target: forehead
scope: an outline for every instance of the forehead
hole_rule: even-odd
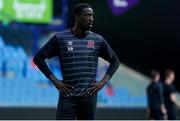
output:
[[[88,13],[93,14],[93,12],[92,8],[83,8],[81,14],[87,14]]]

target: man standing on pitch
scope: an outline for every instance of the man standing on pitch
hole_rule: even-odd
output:
[[[34,62],[47,78],[49,78],[60,92],[60,96],[58,104],[56,119],[81,119],[88,120],[95,119],[96,106],[97,102],[97,94],[99,90],[103,88],[103,87],[112,76],[118,68],[120,63],[118,58],[112,49],[103,37],[91,31],[90,31],[92,27],[93,23],[93,11],[90,5],[85,3],[80,3],[75,6],[73,10],[73,16],[75,21],[74,26],[70,29],[55,34],[37,53],[34,58]],[[54,56],[58,56],[60,63],[62,72],[63,80],[58,80],[52,73],[49,69],[44,59],[49,59]],[[101,57],[106,60],[110,63],[110,65],[105,75],[101,81],[96,81],[96,73],[97,67],[98,57]]]
[[[178,101],[177,98],[176,93],[177,93],[174,85],[173,84],[175,78],[175,74],[174,71],[170,70],[166,70],[165,75],[165,79],[163,87],[164,91],[164,94],[165,106],[167,110],[167,114],[168,120],[176,120],[177,107],[178,109],[179,107],[180,106]]]
[[[160,78],[160,73],[158,71],[154,70],[152,71],[151,71],[150,75],[151,79],[151,83],[149,85],[147,89],[148,105],[148,119],[153,120],[151,119],[156,120],[163,120],[165,116],[167,111],[166,111],[164,103],[163,90],[162,83],[161,85]]]

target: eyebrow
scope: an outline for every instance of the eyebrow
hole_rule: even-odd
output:
[[[86,12],[82,14],[78,17],[78,19],[86,14],[90,14],[88,13],[95,14],[92,12]]]
[[[95,13],[89,11],[87,12],[86,12],[79,16],[82,16],[86,14],[93,14]]]

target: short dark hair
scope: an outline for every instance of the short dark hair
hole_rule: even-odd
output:
[[[92,8],[90,4],[86,3],[79,3],[75,5],[72,12],[72,14],[74,19],[75,15],[80,15],[83,9],[86,8]]]
[[[165,72],[165,78],[168,78],[170,74],[174,73],[174,71],[169,69],[168,68]]]
[[[160,75],[160,73],[156,70],[151,70],[150,74],[150,78],[153,79],[158,75]]]

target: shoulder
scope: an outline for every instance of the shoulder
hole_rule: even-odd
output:
[[[158,82],[157,85],[159,88],[162,88],[163,86],[162,82]]]
[[[167,84],[163,83],[163,89],[165,92],[169,92],[169,86]]]
[[[152,87],[152,83],[151,83],[147,86],[147,90],[151,89]]]
[[[175,86],[174,85],[170,85],[170,87],[169,87],[171,91],[175,92],[176,90]]]
[[[61,31],[54,34],[54,37],[59,38],[60,38],[64,36],[72,35],[71,30],[70,29],[66,29],[68,30]]]
[[[175,92],[176,90],[174,85],[170,85],[164,84],[163,90],[164,89],[166,91],[172,93],[170,92]]]
[[[89,30],[88,37],[90,37],[95,38],[103,42],[105,39],[103,38],[104,37],[94,32],[90,31]]]
[[[64,30],[56,33],[56,35],[61,35],[72,34],[70,29],[66,29],[68,30]]]
[[[156,84],[156,88],[161,91],[163,90],[163,86],[161,82],[159,82]]]

